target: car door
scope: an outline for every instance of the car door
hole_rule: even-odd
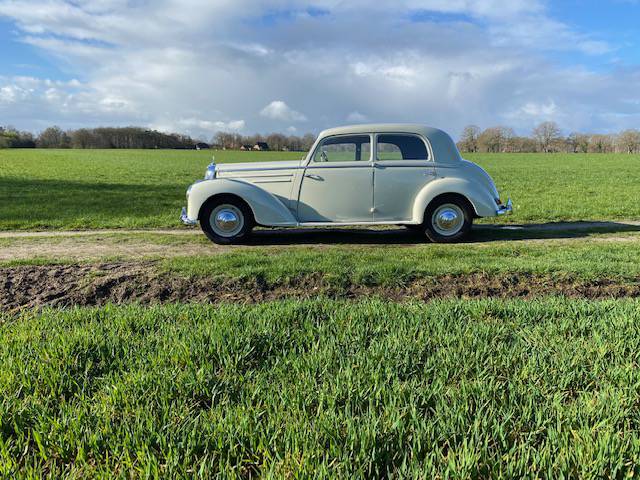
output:
[[[299,223],[340,223],[371,222],[373,218],[372,210],[373,194],[373,175],[371,157],[371,134],[359,134],[357,135],[339,135],[327,137],[318,144],[304,171],[299,192],[297,214]]]
[[[398,133],[376,134],[376,143],[374,167],[374,202],[373,209],[375,222],[391,222],[396,221],[403,222],[412,220],[414,200],[423,187],[435,178],[435,167],[430,158],[428,145],[424,139],[418,135]]]

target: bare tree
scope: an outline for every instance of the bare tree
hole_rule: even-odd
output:
[[[570,153],[587,153],[589,148],[589,135],[577,132],[573,132],[569,134],[566,140],[568,147]]]
[[[589,151],[593,153],[611,153],[613,150],[614,140],[611,135],[601,134],[594,134],[590,136],[589,143]]]
[[[533,136],[538,142],[543,152],[547,153],[552,150],[551,145],[557,141],[561,134],[560,129],[556,123],[551,121],[547,122],[543,122],[533,129]]]
[[[640,147],[640,131],[633,129],[623,131],[618,138],[618,143],[623,150],[630,154],[636,152]]]
[[[70,145],[70,140],[68,136],[61,128],[57,126],[53,126],[48,128],[41,132],[37,139],[37,146],[41,148],[68,148]]]
[[[504,133],[502,127],[491,127],[486,129],[479,135],[478,140],[478,144],[480,149],[484,151],[493,153],[500,152],[504,145]]]
[[[463,130],[459,143],[460,149],[465,152],[477,152],[478,148],[478,138],[481,131],[479,127],[475,125],[467,125]]]
[[[497,128],[499,128],[502,139],[501,152],[514,152],[514,140],[516,137],[514,130],[509,127],[501,126]]]

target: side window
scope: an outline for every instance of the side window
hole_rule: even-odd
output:
[[[350,135],[342,136],[330,137],[324,140],[316,150],[313,159],[314,162],[339,162],[370,161],[371,144],[369,135]]]
[[[377,136],[377,160],[429,160],[429,155],[425,144],[422,139],[414,135],[382,134]]]

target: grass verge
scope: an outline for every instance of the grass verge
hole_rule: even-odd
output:
[[[328,286],[361,285],[402,286],[414,280],[436,275],[476,273],[506,273],[569,274],[586,279],[602,278],[635,279],[640,275],[640,244],[636,242],[594,242],[586,239],[564,242],[555,249],[553,243],[541,242],[501,242],[480,244],[393,246],[373,246],[369,245],[280,248],[266,248],[230,251],[220,255],[176,257],[162,260],[157,268],[170,273],[189,276],[215,276],[226,279],[257,279],[271,285],[282,283],[289,284],[305,276],[320,275]]]
[[[537,301],[443,301],[400,305],[373,300],[353,304],[326,300],[274,302],[255,306],[212,306],[115,307],[27,312],[0,322],[0,473],[5,476],[103,476],[179,478],[210,477],[285,476],[347,478],[392,476],[413,477],[615,477],[636,476],[640,447],[638,404],[640,400],[640,303],[636,301],[570,301],[551,298]]]

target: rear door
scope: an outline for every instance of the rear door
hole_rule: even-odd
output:
[[[300,188],[297,213],[299,223],[338,223],[371,222],[373,218],[372,208],[373,196],[373,177],[371,153],[371,134],[359,134],[357,135],[338,135],[325,138],[319,144],[305,169]]]
[[[430,150],[425,140],[420,135],[400,133],[376,134],[376,142],[374,168],[374,204],[373,209],[375,222],[412,221],[413,207],[415,198],[425,185],[435,178],[435,168],[430,155]]]

